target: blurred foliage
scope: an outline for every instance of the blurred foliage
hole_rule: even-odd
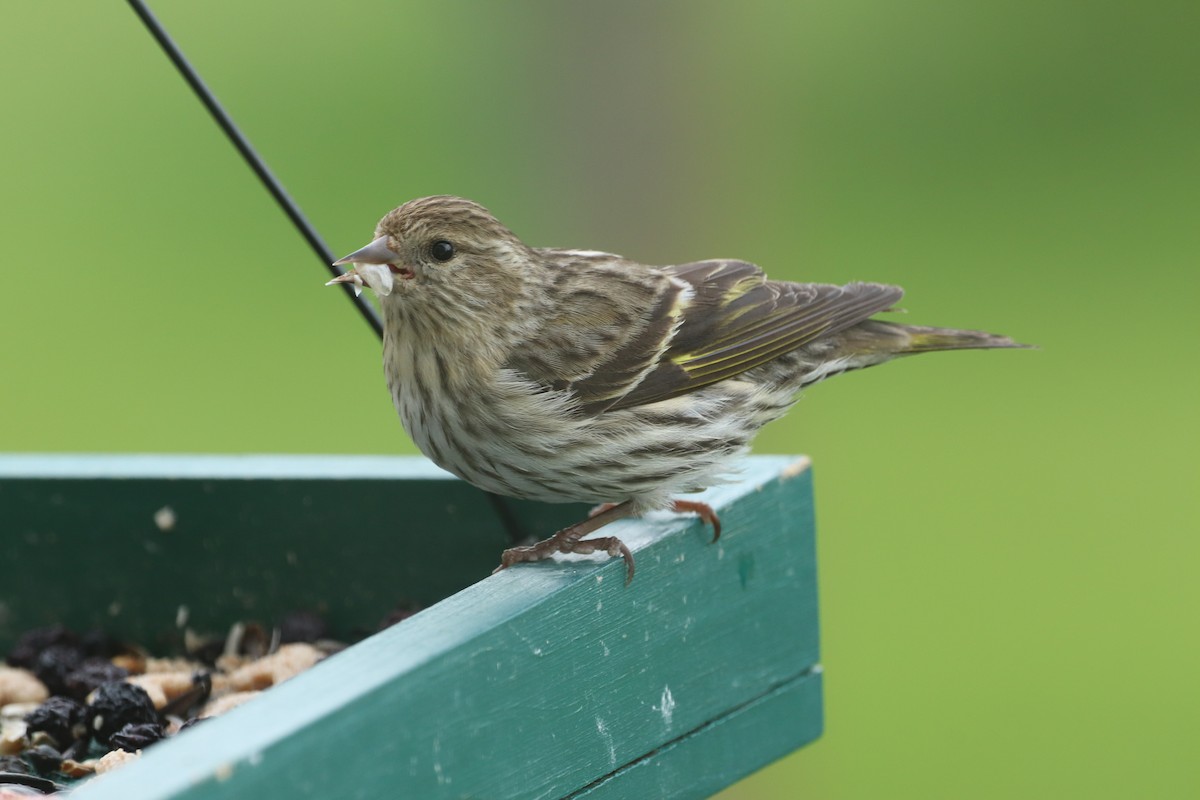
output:
[[[1200,604],[1195,321],[1200,225],[1200,113],[1197,3],[873,1],[736,3],[312,3],[156,0],[154,8],[337,252],[363,245],[379,215],[412,196],[455,192],[482,201],[530,243],[607,249],[652,263],[729,256],[753,259],[781,278],[901,283],[912,322],[986,328],[1042,345],[1042,351],[933,355],[823,383],[757,441],[760,452],[810,452],[817,466],[828,727],[823,740],[729,790],[727,798],[1197,797],[1200,644],[1192,627]],[[376,342],[242,164],[123,3],[11,1],[0,29],[5,118],[0,130],[0,225],[11,275],[0,292],[0,451],[413,452],[386,398]]]

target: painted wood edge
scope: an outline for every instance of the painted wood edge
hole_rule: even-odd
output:
[[[353,478],[360,479],[458,479],[423,456],[408,456],[321,454],[168,454],[146,453],[124,454],[80,453],[0,453],[0,479],[53,478],[122,478],[241,479],[246,478],[291,479]],[[749,456],[742,463],[750,466],[771,464],[786,479],[802,472],[811,466],[808,456],[761,456]],[[735,476],[735,480],[743,483],[743,477]]]
[[[818,665],[722,716],[705,724],[584,788],[567,796],[566,800],[622,800],[626,798],[705,798],[820,737],[823,731],[822,670]]]
[[[620,563],[596,560],[593,565],[540,565],[522,570],[507,570],[471,586],[412,617],[403,624],[366,639],[313,670],[271,690],[262,697],[190,732],[187,737],[157,745],[140,761],[80,787],[74,794],[88,800],[136,796],[149,799],[175,797],[196,786],[257,762],[258,755],[297,732],[317,724],[350,703],[366,698],[382,685],[399,680],[422,665],[465,645],[491,628],[579,584],[606,578],[618,580],[624,569]],[[719,509],[762,490],[768,482],[790,479],[807,472],[807,460],[792,457],[760,456],[744,461],[738,481],[711,489],[697,497]],[[661,540],[690,529],[695,521],[669,515],[652,526],[633,519],[612,524],[612,534],[622,537],[635,553]],[[483,603],[490,609],[486,617],[468,612]],[[588,557],[563,557],[567,560],[593,560]]]
[[[0,453],[0,479],[38,479],[42,478],[101,479],[174,478],[183,479],[421,479],[458,480],[422,456],[283,454],[190,454]]]

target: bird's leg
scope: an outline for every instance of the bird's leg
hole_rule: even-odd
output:
[[[672,510],[676,513],[685,513],[689,512],[696,513],[702,521],[711,525],[714,531],[712,542],[716,542],[719,538],[721,533],[721,524],[717,515],[711,506],[702,502],[682,500],[673,500]]]
[[[676,513],[696,513],[702,521],[712,526],[714,530],[713,543],[719,539],[721,532],[721,523],[713,508],[707,504],[696,501],[674,500],[671,510]],[[589,512],[589,516],[594,517],[617,506],[617,503],[606,502],[595,507]]]
[[[617,503],[610,502],[606,502],[593,507],[589,512],[589,518],[594,517],[617,506]]]
[[[583,541],[583,537],[614,521],[629,516],[632,512],[632,501],[626,501],[619,504],[604,504],[609,507],[596,510],[588,519],[565,528],[548,538],[528,546],[509,548],[502,553],[501,562],[494,573],[517,563],[544,560],[558,552],[588,554],[602,550],[613,557],[620,556],[624,559],[627,569],[627,583],[631,581],[634,573],[634,561],[631,553],[622,541],[615,537],[603,537]]]

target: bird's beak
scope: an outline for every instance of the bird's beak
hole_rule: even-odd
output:
[[[334,262],[334,266],[353,264],[351,269],[327,282],[326,286],[345,282],[351,284],[356,296],[360,294],[364,285],[370,286],[380,298],[391,294],[394,286],[394,274],[411,279],[414,275],[413,270],[404,266],[396,266],[401,257],[387,246],[387,236],[381,236],[366,246]]]
[[[362,280],[355,271],[350,270],[326,282],[326,286],[342,283],[351,283],[361,286]]]
[[[339,266],[351,263],[360,264],[385,264],[394,263],[400,260],[400,256],[387,247],[387,236],[381,236],[366,246],[334,262],[334,266]],[[342,281],[345,276],[334,280]]]

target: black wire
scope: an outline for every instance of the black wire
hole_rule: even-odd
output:
[[[141,0],[128,0],[130,5],[219,126],[333,277],[342,274],[332,263],[336,258],[323,240],[210,91],[156,18]],[[363,296],[356,296],[350,284],[342,284],[341,288],[378,336],[382,339],[383,326],[377,311]]]
[[[331,274],[336,277],[342,273],[331,263],[336,259],[325,243],[207,87],[159,22],[142,0],[128,0],[130,5],[219,126]],[[514,542],[523,540],[525,536],[511,508],[503,497],[490,493],[485,493],[509,539]],[[356,296],[350,284],[342,284],[343,290],[378,336],[382,338],[383,326],[377,311],[363,296]]]

